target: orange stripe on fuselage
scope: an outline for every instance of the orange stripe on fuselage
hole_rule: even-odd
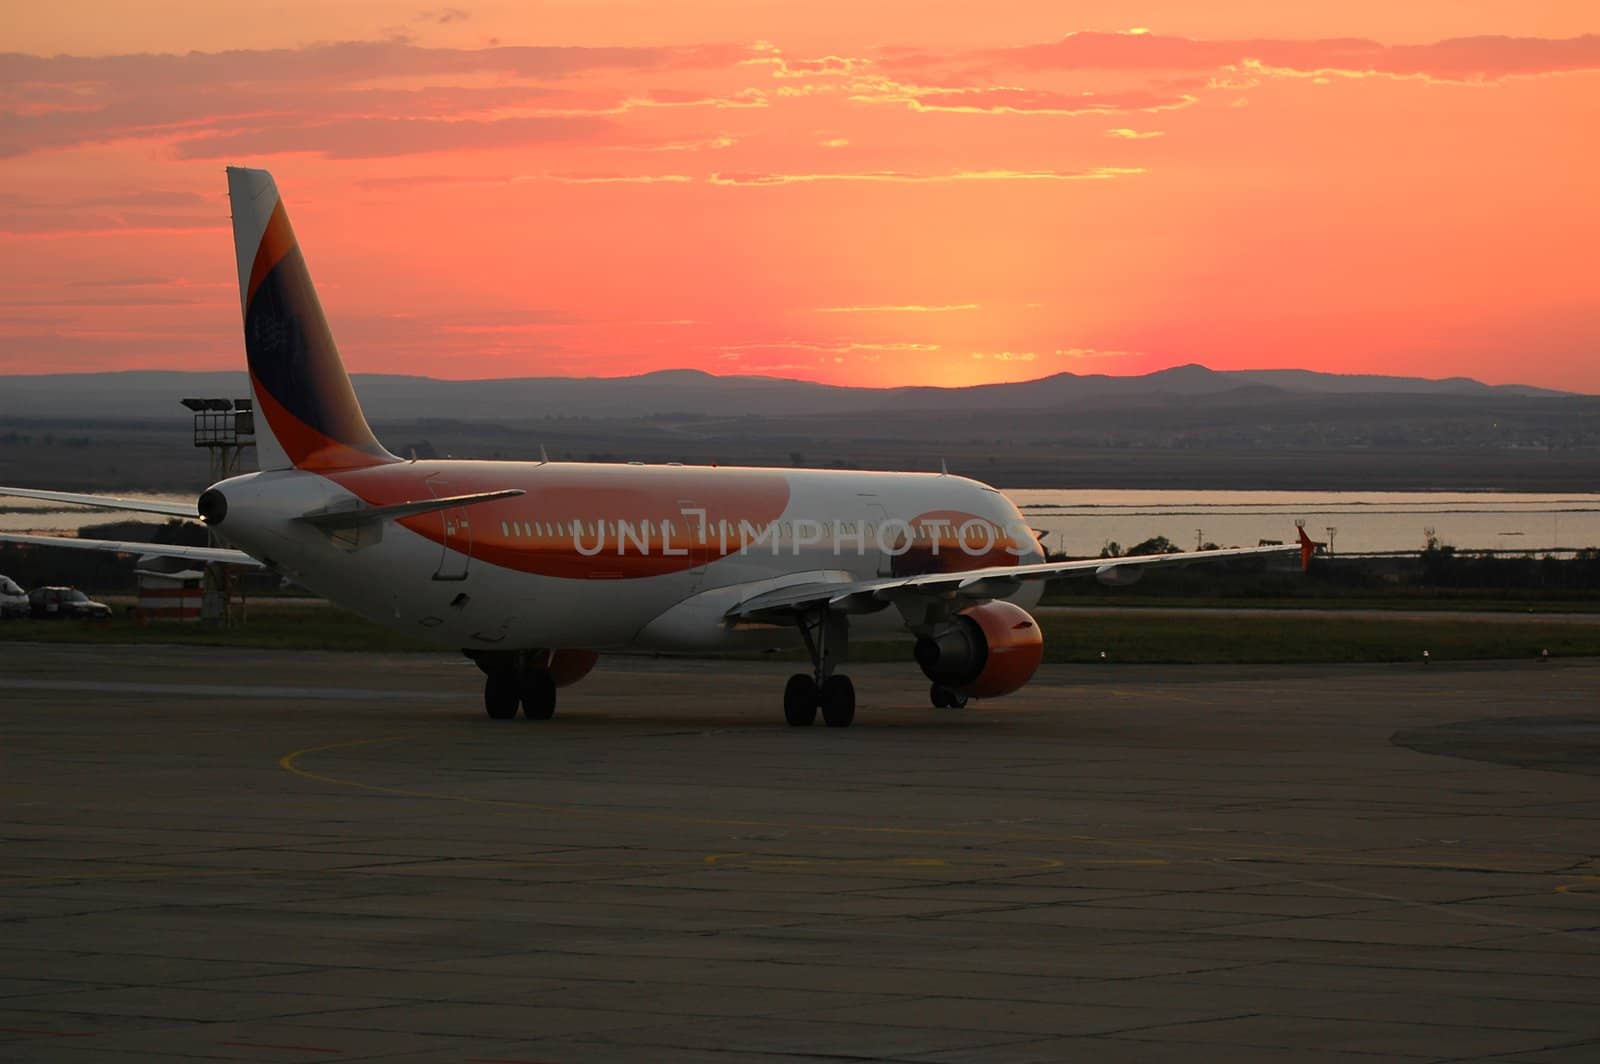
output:
[[[1009,530],[980,515],[958,510],[935,510],[918,515],[907,522],[911,530],[910,540],[891,545],[898,551],[891,560],[891,575],[904,576],[959,572],[991,567],[1007,566],[1044,559],[1036,544],[1018,543]]]
[[[525,496],[399,520],[400,525],[444,547],[446,515],[469,525],[472,559],[515,571],[570,579],[643,578],[687,571],[740,550],[736,535],[725,544],[714,530],[722,520],[737,528],[741,521],[760,528],[779,519],[789,504],[790,490],[786,476],[779,470],[602,467],[479,462],[397,463],[324,474],[374,507],[425,498],[521,487]],[[642,552],[630,537],[619,553],[617,533],[607,532],[603,549],[589,556],[579,552],[570,532],[533,535],[531,526],[624,521],[637,527],[648,520],[655,528]],[[666,522],[672,523],[671,554],[665,552],[661,529]],[[530,535],[501,533],[501,522],[512,528],[530,525]],[[578,539],[588,549],[597,544],[597,534],[586,530]],[[709,530],[704,543],[699,538],[700,511]],[[453,548],[465,545],[459,533],[448,542]]]
[[[361,468],[400,461],[392,456],[375,454],[352,448],[327,436],[308,425],[284,407],[252,375],[251,380],[259,415],[265,417],[273,435],[296,468],[316,472]]]
[[[247,309],[264,277],[296,246],[296,240],[281,200],[274,207],[257,249],[246,290],[245,305]]]

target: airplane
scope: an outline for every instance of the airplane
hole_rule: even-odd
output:
[[[1000,490],[951,474],[715,466],[404,459],[383,448],[366,420],[335,343],[274,179],[266,170],[230,167],[227,171],[247,362],[255,409],[258,471],[216,482],[189,505],[24,488],[0,488],[0,494],[201,520],[228,547],[159,547],[161,554],[210,563],[270,569],[360,615],[461,651],[484,672],[483,704],[490,718],[550,719],[560,689],[582,680],[603,652],[699,654],[803,645],[812,669],[790,676],[781,700],[788,725],[849,726],[857,711],[854,686],[842,667],[851,639],[909,634],[934,707],[955,707],[1016,692],[1031,680],[1044,653],[1040,628],[1031,614],[1048,579],[1089,574],[1108,584],[1130,584],[1148,568],[1297,552],[1304,567],[1317,547],[1300,529],[1299,544],[1049,562],[1019,510]],[[1,534],[2,541],[129,553],[151,551],[147,543]]]

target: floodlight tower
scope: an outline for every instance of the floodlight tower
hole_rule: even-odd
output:
[[[193,413],[193,444],[208,449],[210,483],[216,483],[239,474],[244,450],[255,446],[254,433],[253,402],[250,398],[183,398],[181,403]],[[205,621],[226,623],[232,598],[231,576],[226,567],[218,564],[206,564],[202,616]],[[219,546],[215,533],[208,529],[208,542],[213,546]]]
[[[194,413],[193,440],[195,446],[207,448],[210,453],[210,482],[215,483],[238,474],[244,449],[254,445],[253,403],[251,399],[201,398],[185,398],[180,402]]]

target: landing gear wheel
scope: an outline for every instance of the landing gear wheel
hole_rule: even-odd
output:
[[[526,718],[530,720],[548,720],[554,715],[556,704],[556,689],[553,679],[547,670],[536,668],[527,670],[522,676],[518,688],[518,693]]]
[[[954,689],[944,684],[934,683],[930,689],[930,702],[936,708],[964,708],[968,701],[967,697]]]
[[[813,724],[816,716],[819,702],[819,692],[816,684],[811,676],[803,674],[792,675],[786,685],[783,702],[785,719],[790,726],[797,727],[809,726]]]
[[[832,727],[847,727],[852,723],[855,713],[855,694],[852,681],[846,675],[836,674],[827,678],[821,686],[819,697],[821,713],[827,726]]]
[[[486,712],[490,718],[499,720],[514,718],[517,712],[519,697],[516,675],[510,671],[498,670],[486,674],[484,693],[484,701]]]

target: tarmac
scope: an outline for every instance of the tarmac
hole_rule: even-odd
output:
[[[1281,667],[1049,666],[1019,695],[958,710],[931,710],[915,666],[858,666],[855,727],[790,729],[781,722],[782,663],[605,659],[546,722],[487,720],[475,667],[450,657],[0,643],[0,1060],[495,1061],[1193,1061],[1197,1059],[1595,1061],[1600,1043],[1600,662]]]

